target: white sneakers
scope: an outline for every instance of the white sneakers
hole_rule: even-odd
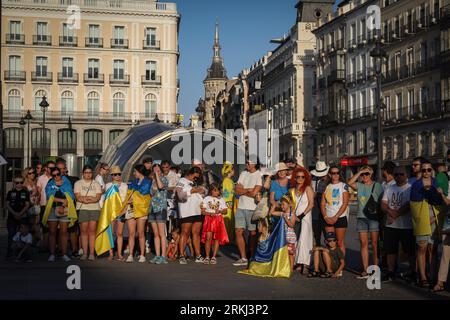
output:
[[[62,259],[64,262],[68,262],[72,260],[66,255],[65,254],[62,258]]]
[[[247,266],[248,262],[248,260],[244,258],[242,258],[238,260],[233,263],[234,266]]]
[[[56,255],[50,255],[48,259],[49,262],[55,262],[56,257],[54,256]]]
[[[145,256],[139,256],[138,262],[141,263],[145,263],[146,261],[146,260]]]
[[[133,263],[134,261],[134,259],[132,255],[129,255],[126,260],[127,263]]]
[[[88,260],[90,261],[94,261],[95,259],[94,255],[89,255]]]

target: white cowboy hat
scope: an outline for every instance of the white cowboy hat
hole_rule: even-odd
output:
[[[275,168],[275,172],[278,173],[279,171],[288,170],[289,170],[289,167],[283,162],[279,162],[281,163],[276,164]]]
[[[322,177],[328,174],[329,168],[330,168],[326,163],[322,161],[318,161],[314,170],[311,171],[311,174],[314,176],[318,177]]]

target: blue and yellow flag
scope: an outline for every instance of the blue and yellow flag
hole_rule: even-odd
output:
[[[45,190],[47,201],[42,221],[43,226],[47,226],[47,222],[54,202],[55,194],[59,191],[64,195],[68,203],[68,211],[69,227],[72,227],[78,219],[75,206],[75,196],[73,192],[71,184],[68,178],[62,175],[62,180],[63,182],[61,186],[57,186],[54,179],[50,179],[47,184]]]
[[[410,199],[410,205],[412,217],[414,235],[419,236],[432,234],[432,230],[430,224],[430,209],[433,210],[433,214],[436,218],[437,227],[440,227],[443,215],[439,215],[443,209],[443,202],[441,197],[436,188],[436,181],[432,178],[432,187],[426,190],[423,185],[423,181],[420,179],[413,183],[411,188]]]
[[[139,184],[139,180],[136,180],[129,185],[128,194],[127,192],[126,203],[132,195],[132,202],[134,210],[134,218],[136,219],[147,216],[149,212],[151,198],[150,191],[152,183],[147,177],[145,177]]]
[[[237,273],[265,277],[282,277],[289,278],[291,275],[291,270],[288,250],[286,238],[286,233],[285,220],[280,218],[273,231],[267,240],[259,243],[254,258],[251,259],[249,269],[237,272]]]
[[[106,191],[102,209],[101,210],[98,223],[97,228],[95,243],[95,250],[98,256],[108,251],[114,247],[114,242],[112,228],[111,224],[121,213],[123,204],[119,193],[119,189],[116,184],[112,184],[112,186]]]

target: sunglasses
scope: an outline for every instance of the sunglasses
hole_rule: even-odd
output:
[[[15,181],[15,184],[22,184],[25,182],[21,181]]]
[[[296,176],[297,179],[305,179],[305,176],[301,175],[303,176]]]
[[[31,175],[36,173],[33,171],[29,172],[28,171],[28,175]]]
[[[115,176],[121,176],[121,173],[115,173],[110,175],[114,177]]]
[[[421,173],[432,172],[432,169],[430,168],[426,168],[428,169],[424,169],[420,170],[423,172]]]
[[[49,170],[51,170],[55,169],[55,167],[48,167]]]
[[[368,176],[371,174],[366,172],[364,173],[362,173],[361,176]]]
[[[87,174],[91,174],[94,172],[90,171],[85,171],[82,173]]]
[[[62,175],[59,173],[55,174],[52,174],[53,177],[57,177]]]
[[[333,242],[337,242],[336,241],[335,239],[330,239],[326,241],[329,243]]]
[[[338,175],[341,173],[339,172],[330,172],[331,175]]]

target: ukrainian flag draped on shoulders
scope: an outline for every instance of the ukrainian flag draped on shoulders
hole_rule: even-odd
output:
[[[289,278],[291,275],[290,263],[286,238],[286,224],[285,220],[280,218],[273,231],[267,240],[259,243],[256,252],[255,256],[251,259],[249,268],[246,270],[240,271],[237,273],[265,277],[282,277]]]
[[[440,214],[444,210],[442,198],[437,191],[437,185],[435,179],[432,179],[432,186],[428,190],[424,188],[422,178],[412,184],[410,196],[410,205],[412,216],[413,227],[414,235],[427,235],[432,234],[430,223],[430,209],[432,209],[436,218],[437,228],[441,227],[439,221],[442,218]]]
[[[77,215],[75,205],[75,196],[70,182],[68,178],[64,176],[61,176],[63,182],[61,186],[57,186],[54,179],[50,179],[47,184],[45,190],[47,201],[42,221],[43,225],[47,226],[47,222],[52,208],[55,196],[58,190],[62,192],[65,196],[68,203],[68,209],[69,227],[72,227],[75,223],[77,219]]]
[[[128,201],[132,195],[132,202],[134,210],[134,218],[136,219],[147,216],[149,211],[151,198],[150,191],[152,183],[147,177],[144,177],[141,182],[137,179],[132,182],[129,186],[126,200]]]
[[[123,206],[122,200],[120,196],[119,189],[117,184],[112,184],[111,187],[106,190],[104,197],[103,205],[101,210],[97,227],[95,243],[95,250],[98,256],[108,251],[114,247],[114,243],[112,227],[112,223],[120,214],[122,210]]]

